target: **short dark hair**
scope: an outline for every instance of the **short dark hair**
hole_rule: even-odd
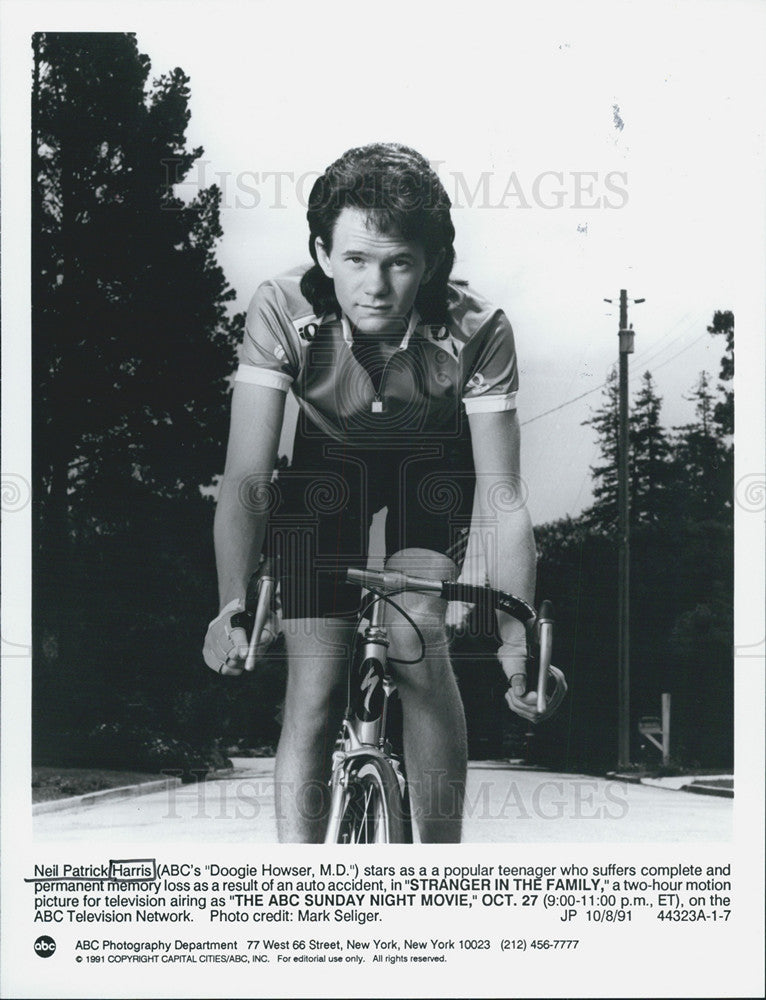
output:
[[[315,239],[320,238],[329,253],[335,224],[343,208],[352,207],[367,211],[372,223],[381,233],[394,233],[423,246],[427,260],[433,261],[442,251],[443,256],[429,281],[421,285],[415,304],[423,322],[442,325],[447,321],[447,283],[455,258],[453,245],[455,232],[450,214],[451,202],[441,182],[425,157],[410,147],[396,143],[375,143],[349,150],[327,168],[314,184],[310,193],[307,215],[310,231],[309,248],[314,264],[301,278],[301,290],[318,316],[333,311],[340,314],[332,280],[326,276],[317,262]]]

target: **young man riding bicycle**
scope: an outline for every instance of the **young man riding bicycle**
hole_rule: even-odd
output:
[[[443,580],[458,573],[446,553],[469,526],[491,585],[532,602],[535,582],[535,547],[519,469],[519,427],[515,408],[518,374],[512,331],[505,314],[450,277],[454,256],[450,200],[423,156],[399,144],[376,144],[347,152],[316,181],[309,200],[310,253],[315,263],[262,284],[249,309],[241,362],[234,386],[229,443],[214,525],[221,611],[209,628],[204,650],[207,664],[225,675],[242,672],[248,639],[232,617],[242,610],[246,586],[264,547],[279,557],[282,626],[288,655],[287,694],[275,773],[280,841],[318,842],[322,839],[326,811],[321,802],[307,809],[306,789],[325,790],[330,753],[342,711],[344,672],[361,591],[343,581],[339,567],[366,565],[371,517],[385,506],[387,566]],[[402,601],[424,635],[427,656],[417,665],[392,664],[403,708],[405,756],[421,841],[459,841],[467,756],[464,712],[448,655],[443,600],[408,594]],[[535,692],[527,692],[525,628],[509,617],[501,616],[498,658],[511,684],[506,698],[512,710],[532,722],[539,720]],[[290,470],[271,483],[288,389],[293,392],[301,409]],[[392,659],[412,660],[419,640],[393,611],[389,618]],[[471,579],[468,561],[461,579]]]

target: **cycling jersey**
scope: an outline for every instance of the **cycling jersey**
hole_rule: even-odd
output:
[[[514,410],[518,376],[512,331],[506,316],[462,283],[449,283],[447,321],[442,327],[424,324],[415,310],[401,324],[401,334],[383,351],[375,335],[355,336],[346,316],[316,316],[300,290],[303,267],[260,285],[250,306],[237,381],[293,391],[301,409],[290,469],[281,471],[273,485],[266,545],[279,558],[283,618],[307,618],[354,613],[359,606],[360,588],[345,583],[342,566],[366,566],[372,515],[386,507],[385,542],[387,555],[404,548],[424,548],[447,553],[470,523],[475,483],[470,435],[464,413]]]
[[[291,467],[281,470],[270,491],[266,547],[271,555],[279,557],[282,613],[283,619],[353,614],[359,609],[360,587],[345,583],[344,567],[366,568],[373,515],[386,508],[382,541],[387,556],[403,549],[427,549],[446,554],[454,550],[471,521],[475,481],[469,436],[451,439],[445,444],[400,441],[387,447],[365,448],[348,442],[340,443],[316,430],[308,436],[304,419],[298,421]]]
[[[445,326],[423,324],[415,309],[402,327],[402,338],[395,353],[378,367],[378,378],[355,356],[353,331],[345,316],[316,316],[300,290],[300,279],[306,268],[298,268],[259,286],[248,312],[241,362],[235,378],[239,381],[292,391],[309,423],[339,442],[358,435],[369,441],[436,433],[441,439],[455,430],[460,402],[467,413],[514,410],[518,376],[512,329],[505,315],[462,283],[450,282],[448,289],[448,317]]]

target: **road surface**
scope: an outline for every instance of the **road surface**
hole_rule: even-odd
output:
[[[731,839],[733,800],[594,777],[526,769],[499,762],[472,762],[469,766],[463,840],[468,843],[535,843],[716,842]],[[117,800],[112,800],[34,816],[34,837],[40,841],[85,841],[92,840],[226,842],[270,843],[275,841],[275,801],[272,758],[238,759],[228,776]]]

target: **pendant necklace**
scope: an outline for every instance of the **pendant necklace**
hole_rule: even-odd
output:
[[[398,354],[398,350],[392,354],[384,364],[383,368],[374,398],[371,404],[371,412],[375,414],[379,414],[385,411],[384,403],[382,397],[384,389],[386,374],[391,360]],[[371,381],[373,381],[373,388],[375,388],[375,383],[371,376]]]

